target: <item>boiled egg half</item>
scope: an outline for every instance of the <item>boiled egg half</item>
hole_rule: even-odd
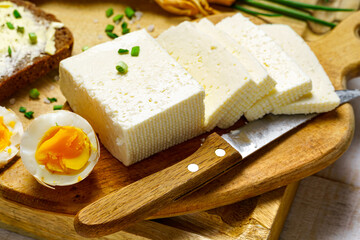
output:
[[[22,124],[20,120],[13,111],[0,106],[0,168],[7,164],[18,152],[19,147],[22,134],[23,134],[23,128]]]
[[[23,135],[20,147],[20,154],[24,165],[29,172],[42,184],[46,186],[64,186],[73,184],[79,182],[87,177],[93,169],[99,158],[100,154],[99,142],[95,133],[90,124],[82,117],[70,111],[62,110],[42,115],[34,120]]]

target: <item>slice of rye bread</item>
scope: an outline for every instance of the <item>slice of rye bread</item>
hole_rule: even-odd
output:
[[[29,64],[30,59],[25,59],[18,64],[12,75],[3,77],[0,78],[0,101],[1,101],[9,97],[19,89],[38,79],[52,70],[58,68],[61,60],[71,56],[74,41],[73,36],[69,29],[65,27],[56,30],[55,35],[55,45],[56,51],[54,55],[44,54],[33,59],[31,64]],[[54,22],[60,22],[54,15],[46,13],[41,9],[37,7],[32,3],[26,1],[16,0],[9,0],[19,6],[23,6],[24,7],[33,13],[33,15],[40,19],[45,19]]]

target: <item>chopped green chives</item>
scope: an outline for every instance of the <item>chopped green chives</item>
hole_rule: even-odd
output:
[[[34,88],[30,90],[29,94],[30,98],[34,99],[38,99],[40,94],[38,90],[35,88]]]
[[[108,24],[105,29],[105,32],[112,32],[114,30],[114,26],[110,24]]]
[[[19,109],[19,112],[24,113],[26,112],[26,108],[21,106]]]
[[[54,105],[53,108],[53,110],[61,110],[63,107],[63,105]]]
[[[106,10],[106,17],[108,17],[108,18],[113,15],[113,8],[110,8]]]
[[[126,15],[128,19],[130,19],[135,15],[135,11],[130,7],[126,7],[125,10],[125,15]]]
[[[12,30],[15,29],[15,28],[11,22],[6,22],[7,27]]]
[[[10,46],[8,46],[8,54],[11,58],[12,56],[12,50]]]
[[[120,61],[116,67],[116,70],[120,73],[124,74],[128,72],[128,67],[126,63],[122,61]]]
[[[124,16],[123,14],[119,14],[113,17],[113,22],[118,22],[122,20]]]
[[[15,9],[13,12],[14,17],[17,19],[21,18],[21,14],[18,12],[19,11]]]
[[[83,46],[82,49],[83,52],[89,49],[89,46]]]
[[[130,32],[130,29],[128,28],[123,28],[122,31],[123,36],[124,35]]]
[[[49,103],[57,102],[57,98],[53,98],[55,97],[51,98],[47,97],[47,99],[51,102]]]
[[[121,49],[121,47],[118,51],[119,54],[128,54],[129,52],[129,50],[127,49]]]
[[[118,37],[118,35],[114,33],[110,32],[106,32],[106,33],[109,37],[114,39]]]
[[[128,25],[127,22],[123,22],[121,25],[122,29],[127,28]]]
[[[26,112],[24,115],[26,118],[30,119],[34,118],[33,117],[34,112],[32,111],[28,111],[30,112]]]
[[[131,56],[139,56],[140,48],[139,46],[134,46],[131,51]]]
[[[17,32],[22,33],[23,35],[24,31],[24,27],[18,26],[17,28]]]
[[[37,42],[37,37],[36,33],[32,32],[30,33],[29,34],[29,39],[31,43],[32,44],[36,44]]]

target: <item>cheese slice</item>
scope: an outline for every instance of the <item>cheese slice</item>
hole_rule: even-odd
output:
[[[249,75],[240,62],[217,41],[210,36],[201,32],[190,22],[184,22],[175,27],[172,27],[162,33],[157,39],[160,44],[205,88],[205,130],[209,131],[213,129],[219,122],[234,106],[238,105],[238,114],[250,107],[252,103],[252,99],[255,95],[256,84],[251,79]]]
[[[259,27],[263,30],[279,44],[287,54],[295,60],[304,72],[308,74],[312,81],[312,92],[301,98],[295,102],[275,108],[271,111],[275,114],[300,114],[315,113],[330,111],[337,107],[339,105],[340,101],[330,80],[315,55],[310,48],[300,36],[287,25],[275,24],[264,24]]]
[[[209,35],[219,42],[223,44],[224,47],[236,57],[248,72],[253,81],[257,84],[257,89],[254,94],[251,100],[251,105],[255,103],[259,99],[263,97],[271,91],[274,87],[276,83],[268,74],[264,67],[243,47],[239,44],[226,33],[215,27],[215,25],[207,19],[203,17],[203,19],[196,23],[196,27],[201,31]],[[224,116],[217,125],[218,127],[223,128],[227,128],[233,125],[237,121],[238,121],[242,114],[238,114],[241,112],[240,106],[236,104],[236,105],[229,110]]]
[[[245,117],[250,121],[260,118],[274,109],[280,106],[288,104],[295,101],[304,95],[310,92],[312,87],[311,81],[308,75],[304,73],[292,58],[285,53],[277,43],[262,30],[248,19],[240,14],[235,14],[234,16],[224,19],[215,26],[227,33],[237,41],[241,45],[245,47],[263,66],[268,72],[268,73],[277,83],[273,91],[265,97],[257,102],[245,113]]]
[[[88,120],[99,135],[100,140],[109,151],[126,166],[130,165],[164,149],[192,138],[202,133],[204,114],[204,90],[198,82],[183,68],[144,30],[133,32],[111,41],[95,46],[80,54],[63,60],[60,65],[60,86],[63,93],[73,110]],[[118,49],[122,48],[131,50],[135,46],[140,46],[140,55],[134,58],[129,54],[122,55],[118,54]],[[120,60],[128,64],[128,72],[124,74],[117,73],[116,67]]]

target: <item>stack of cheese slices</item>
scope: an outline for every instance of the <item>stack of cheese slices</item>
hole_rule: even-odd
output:
[[[92,125],[106,148],[118,159],[127,166],[169,147],[194,137],[217,126],[221,128],[229,128],[244,115],[250,121],[260,118],[268,113],[281,114],[301,114],[330,111],[339,105],[339,100],[329,79],[315,56],[305,42],[290,27],[283,25],[265,25],[257,26],[239,13],[223,20],[215,25],[206,19],[196,22],[184,22],[165,31],[155,40],[143,30],[131,33],[106,43],[94,47],[81,54],[62,61],[60,65],[60,83],[61,89],[73,110],[87,119]],[[118,48],[131,49],[132,46],[140,46],[140,54],[136,57],[118,54]],[[120,75],[114,67],[120,60],[128,64],[128,72]]]

